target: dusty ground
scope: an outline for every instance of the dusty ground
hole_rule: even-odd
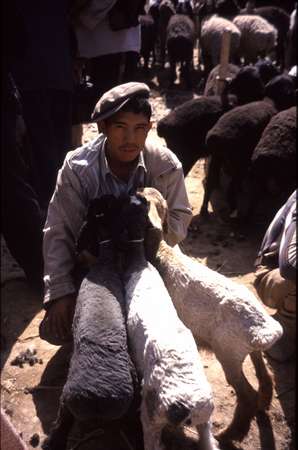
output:
[[[2,350],[1,369],[2,367],[1,390],[2,407],[11,416],[11,420],[30,448],[41,448],[40,443],[47,433],[56,414],[61,387],[65,379],[67,368],[68,350],[48,344],[38,338],[38,326],[44,314],[41,305],[43,300],[29,290],[20,270],[11,258],[2,241],[1,298],[2,311],[1,318],[1,330],[5,340]],[[198,162],[186,179],[187,189],[195,217],[196,229],[191,231],[182,245],[184,252],[202,261],[210,267],[247,286],[253,291],[253,263],[264,229],[260,225],[252,229],[237,229],[223,222],[220,217],[213,214],[208,222],[199,222],[197,216],[202,200],[203,189],[202,180],[204,175],[203,162]],[[294,449],[293,432],[295,425],[294,406],[296,389],[294,375],[296,363],[278,364],[266,359],[266,364],[274,379],[274,395],[272,404],[267,415],[261,415],[253,420],[249,433],[242,443],[229,448],[235,448],[245,450],[283,450]],[[215,400],[215,409],[212,419],[215,434],[221,431],[232,419],[235,402],[235,394],[226,381],[221,367],[212,354],[201,352],[207,377],[212,386]],[[154,123],[172,107],[194,96],[192,92],[173,90],[158,91],[153,84]],[[41,361],[31,366],[27,363],[21,368],[11,364],[14,358],[28,348],[36,350],[36,355]],[[252,385],[257,386],[251,362],[248,358],[245,362],[245,372]],[[84,141],[90,140],[96,133],[95,126],[84,126]],[[194,447],[180,444],[179,450]],[[155,126],[150,133],[156,138]],[[28,443],[35,433],[37,439]],[[92,449],[97,450],[96,444]]]

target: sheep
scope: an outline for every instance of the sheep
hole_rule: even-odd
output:
[[[212,192],[215,187],[219,185],[220,173],[222,168],[232,178],[228,188],[227,199],[232,212],[237,211],[238,219],[248,219],[251,204],[245,205],[239,206],[237,199],[242,191],[242,181],[246,177],[250,164],[250,159],[253,151],[259,140],[264,129],[274,115],[279,111],[287,108],[293,105],[294,99],[294,86],[292,81],[289,76],[282,75],[276,77],[267,84],[265,88],[265,97],[263,100],[246,104],[235,108],[222,115],[213,127],[208,132],[206,138],[206,154],[211,155],[206,179],[204,197],[200,212],[201,216],[208,216],[208,203]]]
[[[182,164],[185,176],[187,174],[195,162],[200,158],[209,156],[205,143],[205,139],[208,131],[214,126],[220,117],[238,103],[242,103],[255,100],[262,98],[262,93],[264,89],[263,84],[258,76],[251,67],[240,69],[231,84],[226,90],[226,94],[232,89],[235,96],[236,100],[224,94],[222,98],[215,96],[203,96],[186,102],[173,109],[170,113],[159,121],[157,125],[157,131],[158,135],[166,140],[167,145],[178,157]],[[208,86],[211,88],[211,81]]]
[[[294,106],[286,110],[280,112],[272,118],[264,130],[258,143],[253,152],[251,159],[251,166],[248,176],[253,192],[252,204],[256,207],[259,199],[263,193],[267,193],[271,199],[275,199],[275,206],[274,210],[278,210],[297,186],[296,175],[296,143],[297,121],[297,110]]]
[[[240,45],[241,33],[237,26],[231,21],[221,17],[218,17],[214,15],[204,20],[201,26],[200,40],[201,54],[204,66],[204,71],[208,74],[213,67],[219,64],[222,40],[223,33],[228,29],[231,31],[230,50],[230,61],[233,62],[238,61],[238,52]]]
[[[258,71],[264,86],[276,76],[281,75],[280,71],[276,66],[270,59],[264,58],[260,58],[255,64],[254,66]]]
[[[100,248],[97,263],[93,265],[87,275],[83,280],[77,298],[72,328],[73,332],[73,353],[71,358],[68,376],[61,395],[58,416],[51,432],[43,447],[46,450],[62,450],[66,449],[68,435],[75,419],[83,424],[95,420],[100,420],[102,425],[121,418],[126,414],[133,403],[137,384],[133,366],[128,353],[125,319],[125,308],[122,282],[117,270],[113,245],[110,238],[110,232],[107,226],[108,218],[111,213],[112,196],[103,196],[102,198],[91,201],[88,216],[96,217],[88,231],[84,228],[82,232],[85,236],[96,232],[97,244]]]
[[[205,138],[208,131],[217,121],[222,114],[229,109],[229,105],[223,105],[220,97],[214,96],[207,97],[203,96],[195,99],[190,100],[175,108],[165,117],[158,122],[157,127],[157,131],[158,135],[166,140],[167,145],[177,156],[182,164],[185,176],[197,160],[201,157],[206,156],[205,143]]]
[[[212,69],[208,75],[208,77],[205,84],[203,94],[205,96],[209,96],[216,95],[217,91],[217,77],[219,76],[220,70],[220,65],[218,64]],[[230,82],[236,75],[239,71],[240,67],[234,64],[230,63],[229,63],[227,68],[226,75],[226,79]]]
[[[162,68],[164,67],[166,54],[166,45],[167,27],[170,19],[176,12],[175,6],[173,4],[170,0],[162,0],[159,6],[158,32],[159,37],[160,53],[160,63]]]
[[[228,383],[232,385],[236,393],[237,403],[232,422],[217,439],[224,440],[242,440],[249,430],[251,420],[258,410],[264,410],[269,408],[272,397],[272,380],[264,363],[261,351],[271,347],[282,335],[283,330],[280,324],[272,318],[250,290],[243,286],[212,270],[182,253],[180,249],[169,247],[163,239],[163,232],[167,226],[167,205],[161,194],[154,188],[144,188],[137,191],[144,196],[150,204],[148,214],[153,228],[148,228],[145,244],[147,258],[158,270],[166,286],[179,316],[182,321],[192,332],[196,341],[209,347],[215,354],[222,366]],[[242,370],[243,360],[249,354],[254,365],[259,383],[258,393],[251,387]]]
[[[260,7],[267,6],[271,6],[278,7],[284,9],[287,13],[291,13],[295,5],[295,0],[256,0],[257,6]],[[247,1],[248,0],[243,0],[241,7],[245,8],[244,7]]]
[[[268,21],[257,15],[238,15],[233,19],[233,23],[240,31],[241,35],[239,51],[239,56],[244,58],[245,63],[256,63],[258,56],[264,57],[270,53],[275,48],[277,41],[277,31],[275,27],[268,22]]]
[[[215,12],[218,16],[226,18],[226,19],[230,20],[240,12],[240,8],[238,2],[235,0],[216,0],[215,3],[214,8]]]
[[[283,69],[285,64],[285,59],[286,43],[290,22],[290,17],[288,13],[284,9],[272,6],[263,6],[265,7],[252,8],[249,12],[249,14],[258,15],[265,19],[265,20],[276,28],[277,32],[276,54],[277,64],[279,64],[281,69]],[[241,10],[240,14],[248,14],[247,8],[243,9],[245,10]]]
[[[170,78],[171,84],[174,84],[176,77],[176,63],[180,62],[181,66],[180,69],[181,75],[185,80],[187,87],[190,88],[192,84],[190,71],[193,65],[193,51],[195,40],[195,28],[193,20],[187,16],[182,14],[174,14],[170,19],[167,27],[166,44],[171,73]]]
[[[131,355],[142,381],[142,392],[141,415],[143,427],[145,450],[160,450],[168,448],[167,443],[172,431],[186,424],[194,426],[198,429],[204,450],[214,450],[219,449],[211,433],[210,416],[214,408],[211,389],[207,381],[194,339],[191,333],[183,324],[178,317],[168,292],[157,270],[145,259],[144,238],[148,221],[146,200],[138,195],[120,199],[122,203],[118,223],[125,229],[126,251],[124,279],[127,316],[127,325]],[[120,240],[123,233],[119,232]],[[120,246],[123,248],[123,238]]]
[[[237,99],[237,103],[239,106],[253,101],[263,100],[265,91],[265,86],[263,82],[258,68],[251,66],[245,66],[241,67],[236,75],[231,81],[227,87],[228,92],[235,95]]]

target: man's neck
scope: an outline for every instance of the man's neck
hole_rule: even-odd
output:
[[[106,154],[108,164],[111,171],[116,176],[123,181],[128,182],[131,175],[138,163],[138,158],[137,158],[133,161],[129,162],[125,162],[114,160],[109,157],[110,156]]]

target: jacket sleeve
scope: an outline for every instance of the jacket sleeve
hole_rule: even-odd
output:
[[[166,180],[164,184],[165,190],[163,194],[167,202],[169,212],[168,225],[168,232],[165,236],[165,239],[168,244],[172,246],[182,241],[187,235],[187,230],[192,218],[192,213],[187,194],[186,189],[183,171],[181,165],[180,167],[173,169],[167,174],[163,176]]]
[[[279,252],[279,265],[280,273],[283,278],[288,279],[295,281],[297,273],[296,262],[296,255],[297,247],[296,234],[297,218],[296,207],[295,205],[288,215],[287,220],[290,223],[286,223],[285,229],[282,237]]]
[[[44,306],[46,309],[51,301],[65,295],[76,292],[74,281],[71,274],[75,264],[75,246],[80,228],[83,222],[88,202],[87,196],[76,173],[71,168],[67,157],[62,167],[59,171],[55,191],[49,205],[47,218],[44,230],[43,252],[44,260],[44,275],[45,289]]]

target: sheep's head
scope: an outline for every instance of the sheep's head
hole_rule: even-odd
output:
[[[111,240],[115,231],[115,227],[117,216],[117,212],[119,208],[117,199],[112,195],[105,195],[101,197],[91,200],[89,204],[86,217],[80,231],[77,243],[77,252],[80,253],[85,251],[97,258],[99,254],[99,247],[100,243]]]
[[[148,215],[149,219],[149,226],[146,233],[145,240],[145,246],[147,257],[150,261],[155,256],[159,246],[160,242],[163,238],[164,234],[167,234],[168,230],[168,209],[167,204],[161,193],[157,189],[148,187],[138,189],[138,193],[146,199],[149,205]]]
[[[113,236],[117,246],[120,250],[126,250],[129,243],[135,242],[143,242],[147,227],[149,223],[148,216],[148,204],[145,198],[137,194],[131,196],[127,195],[121,195],[118,200],[119,204],[116,229],[117,227],[117,233]]]
[[[289,75],[283,74],[275,77],[266,84],[265,89],[265,96],[270,98],[274,103],[276,108],[280,111],[287,109],[293,106],[295,106],[296,100],[295,85],[293,81]]]

